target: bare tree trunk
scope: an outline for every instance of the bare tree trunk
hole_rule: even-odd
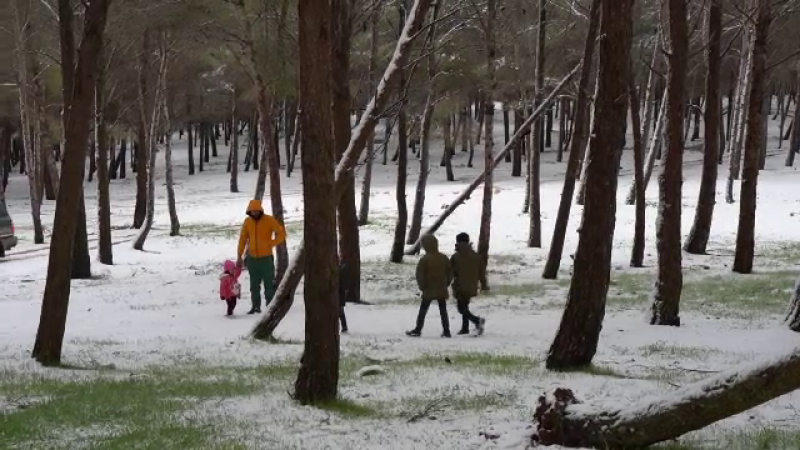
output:
[[[420,146],[420,171],[416,189],[415,198],[410,227],[406,243],[411,244],[419,239],[422,226],[427,180],[429,172],[430,146],[430,137],[432,117],[434,112],[433,96],[429,94],[422,121],[421,145]]]
[[[167,101],[163,102],[163,111],[165,127],[166,131],[164,156],[165,160],[165,181],[166,187],[168,208],[170,219],[170,236],[180,236],[180,224],[177,212],[174,188],[174,182],[172,156],[172,138],[171,117]]]
[[[664,167],[659,179],[659,208],[657,224],[658,276],[655,286],[650,323],[656,325],[680,326],[679,306],[683,284],[682,267],[681,235],[683,143],[684,135],[684,101],[687,68],[688,40],[686,0],[669,0],[668,9],[670,52],[668,56],[668,72],[667,81],[665,150]]]
[[[573,128],[573,136],[570,141],[570,148],[562,193],[550,248],[542,276],[546,279],[556,279],[560,265],[575,187],[577,175],[581,155],[580,148],[584,147],[587,136],[588,108],[589,101],[587,91],[592,71],[592,60],[595,47],[601,0],[593,0],[590,11],[588,28],[584,48],[581,72],[577,93],[575,122]]]
[[[406,64],[413,41],[412,37],[418,33],[423,23],[432,0],[415,0],[392,57],[382,77],[375,94],[362,115],[343,157],[337,165],[335,192],[336,197],[340,199],[344,189],[343,172],[353,171],[376,125],[380,119],[379,115],[386,106],[402,73],[400,69]],[[299,245],[295,258],[288,268],[287,275],[280,283],[269,311],[262,321],[254,328],[252,335],[258,339],[265,339],[269,337],[290,308],[293,301],[293,295],[303,276],[306,258],[305,249],[305,240]]]
[[[690,254],[705,254],[708,243],[716,198],[716,188],[718,173],[717,163],[720,150],[720,133],[722,100],[719,95],[721,59],[722,8],[719,0],[712,0],[708,11],[708,29],[706,56],[708,71],[706,79],[706,104],[704,122],[704,150],[703,173],[694,223],[684,249]]]
[[[792,125],[790,125],[791,133],[790,141],[788,151],[785,162],[785,167],[792,167],[797,153],[800,152],[800,61],[798,64],[798,75],[795,88],[795,110]]]
[[[595,102],[595,120],[592,131],[592,155],[586,168],[587,193],[581,227],[580,239],[574,260],[574,269],[566,306],[556,337],[550,348],[546,362],[548,369],[564,369],[584,367],[590,364],[595,354],[604,316],[610,273],[611,254],[615,224],[617,176],[620,154],[620,144],[625,131],[631,62],[633,0],[602,0],[601,21],[599,34],[605,37],[599,41],[599,67],[597,95]]]
[[[232,133],[233,135],[230,144],[230,191],[233,193],[239,193],[238,180],[239,150],[239,144],[238,133]],[[236,95],[234,91],[232,98],[232,120],[231,122],[235,128],[237,121]]]
[[[545,133],[549,139],[550,134],[544,118],[534,123],[533,134],[535,141],[531,149],[529,161],[531,165],[529,211],[529,234],[527,243],[529,248],[541,248],[542,242],[540,179],[540,171],[542,147],[542,134]],[[538,7],[539,11],[537,43],[535,84],[535,97],[537,101],[541,100],[544,81],[545,46],[547,19],[546,0],[538,0]],[[552,117],[552,105],[548,110],[547,117]]]
[[[638,268],[643,266],[645,243],[645,216],[646,212],[644,179],[644,153],[641,130],[640,105],[633,78],[632,76],[629,81],[629,106],[631,113],[633,133],[634,169],[634,187],[636,191],[635,220],[635,230],[631,256],[630,266]]]
[[[789,308],[785,320],[789,328],[793,331],[800,332],[800,280],[799,278],[795,285],[791,299]]]
[[[765,97],[767,80],[767,42],[772,18],[769,0],[757,0],[757,17],[751,39],[751,49],[748,87],[750,100],[748,108],[747,131],[744,144],[745,148],[744,166],[741,187],[741,199],[733,271],[738,273],[747,274],[751,273],[753,268],[755,245],[755,228],[757,197],[757,186],[759,171],[759,162],[762,139],[763,104],[758,100]]]
[[[333,87],[330,80],[333,75],[332,47],[336,41],[336,32],[329,33],[340,14],[338,0],[331,3],[308,0],[300,0],[298,8],[299,24],[300,74],[304,149],[301,159],[303,178],[304,216],[304,241],[308,246],[308,256],[305,260],[305,272],[309,275],[305,281],[304,300],[306,309],[305,344],[294,392],[295,399],[304,404],[334,400],[337,396],[339,375],[339,343],[338,314],[339,310],[336,220],[337,206],[343,196],[337,195],[334,170],[336,151],[332,129],[332,118]]]
[[[644,177],[643,182],[645,191],[646,191],[654,169],[655,163],[658,158],[659,149],[663,136],[663,130],[666,119],[666,102],[662,100],[659,109],[658,116],[656,120],[652,138],[650,140],[650,146],[647,155],[644,170]],[[632,205],[635,203],[636,195],[636,186],[632,185],[626,199],[626,205]]]
[[[359,225],[367,225],[369,222],[369,217],[371,190],[371,185],[375,152],[375,136],[373,132],[368,145],[367,152],[365,159],[365,171],[362,186],[358,220]],[[380,8],[375,7],[370,19],[370,28],[371,32],[370,45],[369,73],[370,91],[371,95],[374,95],[377,84],[376,76],[377,66],[378,36],[378,24],[380,17]]]
[[[408,147],[407,140],[407,122],[404,104],[398,114],[398,152],[399,156],[397,173],[396,192],[396,200],[398,209],[394,232],[394,237],[390,255],[390,262],[395,263],[402,263],[405,237],[408,219],[408,214],[406,196],[407,170],[408,163],[407,160]],[[401,86],[405,85],[405,80],[402,81]]]
[[[94,91],[96,83],[97,61],[101,51],[109,0],[87,0],[81,44],[74,73],[75,82],[70,106],[69,123],[65,133],[65,144],[62,170],[49,256],[47,279],[44,292],[39,326],[32,354],[35,359],[44,365],[52,366],[61,364],[61,354],[67,315],[70,290],[70,277],[74,240],[81,201],[82,182],[85,170],[84,165],[92,117]],[[73,14],[69,0],[59,0],[59,14],[64,24],[63,14]]]
[[[337,162],[342,158],[351,138],[351,121],[350,64],[352,22],[349,4],[350,0],[332,0],[334,9],[332,74],[333,118],[334,149]],[[357,302],[361,301],[361,264],[360,237],[356,204],[355,175],[352,171],[345,174],[347,185],[343,196],[337,204],[338,217],[338,227],[339,261],[344,263],[347,268],[343,278],[346,286],[346,302]]]
[[[135,151],[136,173],[136,197],[133,224],[133,228],[140,229],[146,219],[147,211],[147,194],[148,182],[147,175],[148,157],[147,124],[145,120],[146,114],[151,113],[152,109],[146,100],[150,95],[147,84],[147,74],[151,63],[149,56],[152,51],[150,47],[150,30],[145,30],[143,37],[139,65],[138,87],[139,91],[140,117],[137,135],[138,146]],[[202,164],[200,170],[202,171]]]
[[[148,155],[148,165],[146,169],[147,185],[147,204],[145,220],[133,244],[135,250],[143,250],[145,242],[152,228],[155,212],[155,174],[157,151],[157,131],[159,127],[160,113],[163,109],[162,104],[165,90],[168,53],[166,32],[162,32],[160,39],[160,57],[157,82],[152,102],[146,105],[152,109],[146,111],[142,107],[142,123],[147,125],[147,130],[144,141],[140,144],[140,149]],[[206,138],[210,137],[210,130],[206,126]],[[150,119],[146,120],[146,113],[150,113]]]
[[[736,118],[734,122],[734,129],[729,144],[730,163],[729,172],[726,188],[726,202],[730,204],[734,202],[733,192],[735,180],[739,179],[741,169],[742,149],[745,131],[747,127],[746,115],[745,111],[749,109],[749,97],[748,80],[751,78],[749,72],[751,67],[752,51],[749,47],[748,43],[751,39],[746,26],[743,40],[743,46],[740,67],[739,83],[737,99]]]
[[[187,127],[187,135],[188,155],[188,159],[189,175],[195,175],[194,150],[193,126],[191,121],[189,121]]]
[[[632,449],[637,448],[646,448],[654,444],[674,439],[687,433],[704,428],[718,421],[743,412],[800,388],[800,353],[796,352],[779,358],[771,357],[756,365],[740,368],[732,368],[709,379],[685,386],[677,391],[670,392],[666,398],[658,398],[632,405],[627,404],[618,408],[609,408],[607,403],[595,405],[582,404],[577,408],[572,406],[580,403],[569,389],[559,388],[549,395],[540,397],[534,416],[538,429],[534,438],[539,445],[560,445],[571,447]]]

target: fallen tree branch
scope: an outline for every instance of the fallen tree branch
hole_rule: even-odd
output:
[[[790,354],[766,359],[743,367],[731,369],[707,380],[689,385],[665,396],[647,398],[628,406],[622,406],[618,401],[614,404],[589,404],[578,401],[570,389],[560,388],[540,397],[534,416],[537,430],[531,441],[539,444],[597,448],[628,449],[640,448],[676,438],[752,408],[800,388],[800,348]]]
[[[472,193],[485,181],[486,176],[496,168],[505,157],[515,146],[517,142],[526,134],[531,126],[544,112],[551,102],[559,96],[560,92],[565,88],[567,84],[577,73],[581,66],[580,62],[561,80],[544,100],[538,105],[536,109],[519,128],[502,150],[495,158],[491,166],[485,168],[483,172],[477,177],[472,182],[441,214],[432,225],[424,231],[416,242],[406,249],[405,254],[410,255],[417,254],[420,250],[422,238],[428,235],[435,233],[452,213],[469,198]]]

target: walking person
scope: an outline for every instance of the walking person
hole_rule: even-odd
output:
[[[275,266],[273,252],[274,247],[285,242],[286,232],[284,228],[273,216],[265,214],[261,200],[250,200],[246,211],[247,217],[242,226],[238,247],[237,260],[237,265],[241,266],[244,258],[250,278],[250,287],[252,307],[248,314],[261,313],[261,285],[264,285],[265,306],[269,304],[274,294],[274,286]]]
[[[223,272],[220,276],[220,299],[225,301],[227,305],[227,312],[225,316],[232,317],[237,303],[237,299],[240,298],[240,285],[238,281],[242,271],[241,265],[236,265],[232,260],[226,260],[223,265]]]
[[[406,332],[407,336],[417,337],[421,335],[427,313],[432,302],[436,300],[438,304],[443,332],[441,336],[445,338],[451,337],[446,306],[446,301],[449,297],[448,288],[453,278],[450,262],[446,256],[439,252],[437,238],[432,235],[424,235],[421,242],[425,254],[418,263],[416,270],[416,280],[421,293],[421,302],[415,328]]]
[[[483,335],[486,319],[473,315],[469,308],[470,301],[477,295],[478,291],[480,264],[480,257],[474,250],[468,234],[462,232],[456,236],[455,253],[451,256],[450,261],[453,272],[453,281],[452,286],[453,294],[457,301],[458,312],[462,315],[462,326],[458,334],[463,335],[469,334],[469,324],[474,323],[478,335]]]

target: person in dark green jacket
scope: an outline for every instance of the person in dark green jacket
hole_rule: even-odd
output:
[[[456,238],[455,253],[451,256],[450,261],[454,276],[452,284],[453,294],[457,301],[458,312],[462,315],[462,326],[459,335],[469,334],[469,325],[471,321],[475,326],[478,335],[482,335],[484,331],[485,319],[474,315],[469,309],[470,300],[477,295],[478,291],[480,264],[480,257],[473,249],[468,233],[459,233]]]
[[[432,235],[424,235],[421,244],[426,254],[419,260],[416,270],[416,280],[421,293],[421,302],[415,329],[406,332],[407,336],[416,337],[421,336],[425,318],[431,303],[437,300],[443,330],[442,337],[450,338],[449,320],[446,308],[446,301],[449,297],[448,288],[453,278],[451,265],[447,257],[439,251],[437,238]]]

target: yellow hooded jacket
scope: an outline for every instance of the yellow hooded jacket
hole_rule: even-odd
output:
[[[242,227],[238,247],[238,256],[243,257],[246,246],[248,255],[252,257],[264,257],[273,255],[273,248],[278,245],[284,243],[287,235],[284,227],[272,216],[264,214],[258,221],[248,216],[245,220]],[[258,200],[251,200],[248,205],[247,209],[247,213],[258,211],[264,212],[262,202]]]

